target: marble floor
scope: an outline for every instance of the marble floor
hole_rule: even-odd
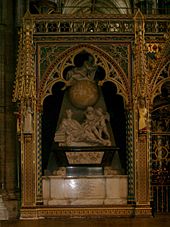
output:
[[[0,223],[0,227],[170,227],[170,213],[169,215],[163,216],[157,216],[153,218],[117,218],[97,219],[73,219],[75,218],[69,219],[54,219],[34,220],[19,220],[1,221]]]

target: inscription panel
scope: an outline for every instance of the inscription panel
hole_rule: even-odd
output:
[[[100,205],[127,204],[127,175],[115,175],[106,177],[105,176],[91,177],[65,177],[51,176],[43,178],[43,197],[44,205],[63,205],[61,206],[68,205]]]
[[[97,177],[94,181],[94,179],[82,178],[84,179],[78,178],[79,179],[73,178],[71,179],[66,179],[65,182],[65,197],[68,198],[103,198],[103,196],[105,193],[105,179],[103,178],[97,179]]]

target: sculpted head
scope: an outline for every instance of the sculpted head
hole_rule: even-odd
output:
[[[92,112],[94,112],[94,108],[92,106],[88,106],[86,110],[87,113]]]
[[[67,109],[66,112],[67,117],[70,118],[71,118],[73,113],[71,109]]]

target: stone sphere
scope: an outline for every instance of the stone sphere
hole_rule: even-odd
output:
[[[80,109],[84,109],[88,106],[90,106],[94,105],[97,101],[99,97],[99,91],[97,86],[94,82],[86,80],[79,80],[81,81],[77,81],[74,85],[69,88],[69,94],[68,92],[70,103],[71,101],[72,105]]]

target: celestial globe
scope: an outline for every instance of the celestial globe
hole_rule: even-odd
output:
[[[87,106],[93,106],[97,101],[99,97],[99,91],[97,86],[95,82],[87,80],[79,80],[81,81],[77,81],[74,85],[70,87],[68,92],[70,103],[71,101],[72,105],[78,108],[83,109],[87,108]]]

